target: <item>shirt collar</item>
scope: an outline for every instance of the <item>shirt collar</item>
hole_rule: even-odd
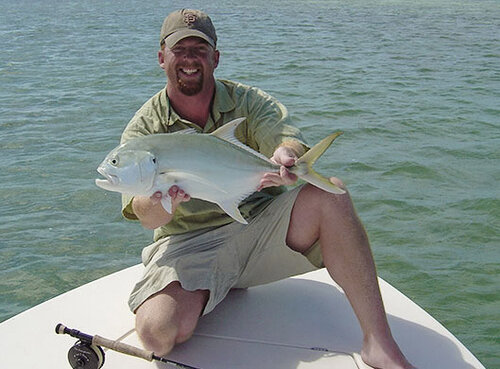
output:
[[[230,111],[235,108],[235,104],[233,100],[227,90],[223,82],[216,80],[215,87],[215,95],[212,110],[212,117],[215,123],[220,119],[222,114]],[[169,127],[179,121],[187,122],[179,116],[174,110],[170,104],[165,88],[163,91],[162,101],[164,99],[168,114],[167,120]]]
[[[213,109],[214,117],[218,113],[223,113],[231,111],[235,108],[235,104],[233,100],[228,92],[224,83],[216,79],[216,89],[214,101],[213,105]]]

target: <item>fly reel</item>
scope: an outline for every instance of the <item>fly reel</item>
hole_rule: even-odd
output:
[[[68,360],[70,364],[73,369],[99,369],[104,365],[105,355],[103,349],[99,346],[80,340],[75,343],[68,351]]]

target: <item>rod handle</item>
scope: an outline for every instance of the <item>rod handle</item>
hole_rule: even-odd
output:
[[[152,351],[148,351],[140,348],[117,341],[111,340],[94,334],[92,341],[94,345],[102,346],[115,351],[147,360],[152,362],[154,354]]]
[[[92,341],[92,336],[79,331],[80,330],[72,329],[67,327],[61,323],[57,324],[57,325],[55,330],[57,334],[67,334],[73,337],[80,339],[80,340],[89,343],[93,342]]]

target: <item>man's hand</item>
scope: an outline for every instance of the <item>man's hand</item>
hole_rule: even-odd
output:
[[[284,146],[279,146],[275,151],[273,155],[270,160],[277,164],[281,166],[279,172],[274,172],[266,173],[261,179],[260,185],[258,191],[262,190],[264,188],[273,186],[292,185],[297,181],[298,177],[294,174],[289,172],[287,168],[293,166],[298,158],[296,154],[295,150],[290,147]]]
[[[172,204],[172,215],[175,211],[175,210],[180,203],[189,201],[191,199],[189,194],[187,194],[181,189],[178,186],[174,185],[168,190],[168,195],[170,196]],[[161,197],[160,195],[160,199],[161,201]],[[160,194],[161,196],[161,191]]]
[[[176,185],[169,188],[168,193],[170,197],[172,206],[172,213],[168,213],[162,206],[161,201],[164,195],[159,190],[149,197],[145,196],[137,196],[133,198],[132,207],[134,212],[144,227],[150,229],[154,229],[169,223],[172,219],[176,209],[179,204],[190,200],[190,195],[186,193]]]

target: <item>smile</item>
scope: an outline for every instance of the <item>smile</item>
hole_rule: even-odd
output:
[[[186,74],[189,75],[197,73],[199,70],[200,69],[190,68],[181,68],[181,72]]]
[[[195,68],[180,68],[181,72],[187,75],[193,75],[199,72],[199,69]]]

